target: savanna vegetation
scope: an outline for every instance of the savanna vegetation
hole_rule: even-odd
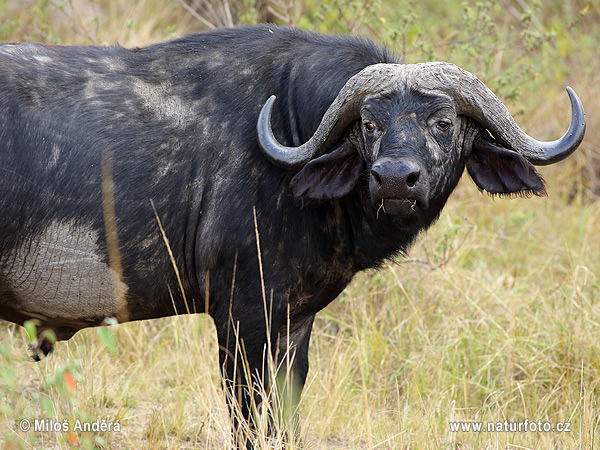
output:
[[[287,444],[291,449],[600,449],[600,100],[600,2],[596,0],[549,1],[499,0],[484,2],[448,2],[437,0],[42,0],[4,0],[0,2],[0,40],[73,44],[144,45],[195,31],[266,20],[327,33],[358,33],[389,46],[407,61],[448,60],[476,74],[505,101],[521,126],[531,135],[545,141],[559,137],[568,125],[569,107],[564,85],[571,85],[581,97],[589,119],[586,137],[577,153],[562,164],[539,169],[548,182],[548,198],[502,199],[481,195],[466,175],[436,225],[418,241],[410,253],[375,273],[361,273],[333,304],[317,316],[310,351],[311,367],[301,403],[300,442]],[[0,446],[4,449],[88,448],[111,449],[230,449],[230,421],[220,386],[215,331],[209,318],[199,314],[81,331],[72,340],[56,344],[56,352],[38,364],[29,360],[27,332],[6,322],[0,323]],[[452,431],[452,422],[569,422],[569,432]],[[51,419],[57,422],[96,421],[120,425],[121,431],[65,432],[22,432],[22,420]],[[262,425],[259,447],[278,448],[284,444],[269,440]]]

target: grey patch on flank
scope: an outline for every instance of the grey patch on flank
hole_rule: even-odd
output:
[[[33,59],[40,63],[44,64],[48,63],[52,61],[52,58],[45,56],[35,55],[37,56],[33,56]]]
[[[0,46],[0,54],[9,55],[11,55],[15,53],[15,49],[14,45],[9,44],[5,44]]]
[[[50,161],[48,166],[49,168],[53,168],[57,166],[60,155],[60,149],[55,143],[52,148]]]
[[[89,100],[93,100],[100,96],[102,92],[109,90],[113,87],[113,83],[109,80],[104,79],[102,76],[88,69],[83,72],[83,74],[87,79],[83,92],[84,98]]]
[[[161,178],[173,172],[173,166],[174,166],[173,162],[168,161],[167,163],[162,166],[158,168],[157,175],[160,179]]]
[[[213,72],[220,69],[226,65],[230,65],[230,61],[223,57],[222,52],[212,52],[209,59],[204,62],[204,69],[208,72]]]
[[[159,235],[150,235],[141,240],[140,244],[140,248],[141,250],[145,250],[151,248],[155,248],[162,243]],[[152,222],[152,227],[156,226],[156,222]]]
[[[27,43],[8,43],[0,45],[0,53],[13,56],[26,57],[34,51],[35,44]]]
[[[23,62],[47,64],[53,61],[52,57],[48,55],[48,51],[46,47],[32,43],[17,43],[15,44],[0,44],[0,54],[8,55],[20,58]]]
[[[111,56],[104,56],[106,57],[102,57],[99,61],[101,61],[105,66],[108,71],[113,72],[119,72],[125,70],[125,66],[120,59],[115,58]]]
[[[206,139],[210,138],[210,131],[211,125],[209,117],[200,117],[198,118],[197,119],[197,127],[200,131],[202,135],[203,138]]]
[[[166,120],[176,127],[183,128],[194,123],[196,112],[193,104],[185,101],[179,96],[168,93],[168,84],[164,83],[158,84],[153,84],[145,82],[138,78],[133,78],[131,85],[134,93],[140,98],[147,109],[156,115],[158,119]]]
[[[24,314],[44,320],[85,321],[114,316],[118,313],[114,292],[126,293],[128,287],[121,281],[119,286],[113,286],[113,280],[119,279],[112,272],[111,268],[104,262],[97,244],[98,233],[91,228],[71,223],[54,222],[48,228],[2,258],[1,264],[4,277],[19,300],[16,309]]]

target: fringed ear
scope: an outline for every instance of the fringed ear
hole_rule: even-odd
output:
[[[327,200],[337,199],[349,194],[356,184],[363,167],[363,161],[353,144],[346,139],[332,151],[307,163],[298,174],[294,176],[289,185],[293,196],[303,204],[315,205]]]
[[[492,195],[509,196],[520,196],[527,197],[532,195],[541,196],[547,196],[544,179],[529,162],[521,155],[500,145],[491,138],[481,136],[476,139],[466,164],[468,173],[480,190],[487,192]]]

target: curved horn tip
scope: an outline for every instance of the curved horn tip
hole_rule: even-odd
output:
[[[302,152],[297,152],[295,148],[289,148],[278,143],[274,135],[271,125],[271,116],[274,103],[276,99],[276,95],[271,95],[261,109],[257,122],[257,131],[259,144],[265,156],[272,162],[277,165],[288,169],[292,169],[307,162],[305,156]]]
[[[576,93],[570,86],[565,86],[568,93],[571,105],[571,120],[568,129],[562,137],[556,141],[543,143],[535,141],[541,151],[539,154],[535,155],[526,156],[532,164],[540,166],[553,164],[563,160],[573,153],[580,145],[584,137],[586,129],[586,115],[582,103]]]
[[[586,119],[586,115],[581,101],[576,93],[570,86],[566,86],[567,93],[568,93],[571,104],[572,110],[573,115],[577,117],[581,122],[582,126],[585,127]]]
[[[271,95],[267,100],[261,109],[259,116],[258,125],[266,121],[266,123],[269,127],[270,130],[270,119],[273,106],[276,99],[276,95]],[[260,134],[261,129],[260,127],[259,132]]]
[[[267,100],[265,104],[265,107],[266,105],[269,109],[272,106],[277,97],[275,96],[277,95],[271,95]],[[568,89],[570,89],[569,87]]]
[[[314,136],[306,143],[298,147],[288,147],[279,143],[275,137],[271,125],[271,115],[272,109],[276,96],[272,95],[263,106],[260,112],[257,122],[257,130],[259,145],[266,157],[277,166],[288,169],[295,169],[303,166],[314,157],[318,148],[313,141]]]
[[[269,144],[273,137],[270,121],[273,105],[276,99],[276,95],[271,95],[262,107],[258,117],[257,126],[258,137],[261,147],[265,152],[269,157],[270,155],[269,150],[271,146]]]

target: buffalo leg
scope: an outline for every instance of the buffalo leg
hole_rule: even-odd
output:
[[[282,324],[278,338],[277,367],[277,393],[275,414],[281,425],[293,435],[298,435],[298,406],[309,368],[308,353],[310,336],[315,315],[311,315],[286,321]]]
[[[224,389],[231,415],[234,429],[234,437],[238,448],[252,449],[252,439],[256,426],[258,408],[269,386],[269,365],[276,355],[276,346],[277,332],[280,327],[281,314],[269,307],[270,312],[267,316],[263,311],[245,311],[243,317],[235,318],[230,312],[230,319],[227,325],[217,323],[220,362]]]

